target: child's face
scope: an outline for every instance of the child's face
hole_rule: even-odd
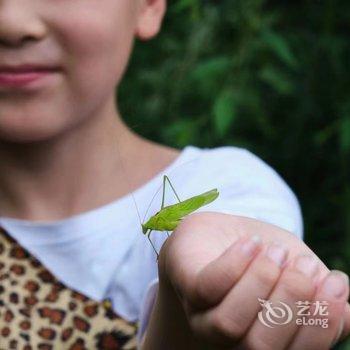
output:
[[[20,88],[16,88],[0,85],[0,138],[19,142],[49,139],[71,129],[89,118],[94,118],[113,112],[115,91],[125,69],[131,52],[135,35],[143,39],[149,38],[157,34],[165,9],[165,0],[0,0],[0,65],[16,66],[29,63],[58,66],[60,70]]]

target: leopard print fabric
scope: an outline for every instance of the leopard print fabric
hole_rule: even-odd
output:
[[[0,350],[14,349],[27,350],[35,349],[44,350],[69,350],[118,349],[131,350],[137,348],[136,338],[138,323],[128,322],[114,312],[107,301],[101,303],[90,299],[82,294],[68,288],[61,283],[34,257],[24,249],[4,231],[0,227]]]

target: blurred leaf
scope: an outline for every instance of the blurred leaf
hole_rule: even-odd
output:
[[[279,93],[282,94],[290,94],[292,93],[294,88],[292,83],[290,82],[288,76],[282,72],[282,71],[275,67],[269,66],[265,66],[260,72],[259,76],[263,81],[269,85]]]
[[[208,96],[211,96],[213,91],[221,87],[222,83],[230,68],[232,61],[229,57],[216,57],[216,56],[198,64],[190,74],[190,75],[194,80],[202,93]]]
[[[220,57],[213,57],[209,59],[199,63],[195,68],[192,73],[191,73],[194,79],[205,82],[208,79],[213,80],[219,76],[221,76],[226,73],[229,68],[231,64],[231,59],[225,55]]]
[[[263,40],[270,48],[280,60],[288,66],[294,68],[297,66],[297,61],[289,46],[288,41],[280,35],[275,32],[269,31],[264,31],[262,35]]]
[[[236,115],[236,101],[235,96],[232,90],[223,90],[219,95],[216,100],[213,107],[214,122],[215,128],[219,136],[224,136],[233,123],[235,119]]]
[[[166,142],[172,144],[178,144],[181,148],[191,143],[196,133],[196,122],[192,118],[188,117],[188,119],[182,119],[171,125],[163,131],[163,137]]]

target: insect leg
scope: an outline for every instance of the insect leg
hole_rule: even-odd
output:
[[[165,208],[164,207],[165,191],[165,183],[167,180],[169,184],[179,202],[181,202],[181,201],[169,179],[168,176],[164,175],[163,178],[163,189],[162,198],[161,209]],[[166,231],[168,239],[170,237],[169,233],[170,232]]]
[[[176,197],[179,202],[181,202],[181,201],[173,186],[170,181],[170,180],[167,175],[164,175],[163,178],[163,190],[162,201],[161,208],[162,210],[164,206],[165,190],[165,183],[167,180]]]
[[[166,175],[164,175],[163,178],[163,184],[162,195],[162,199],[161,208],[162,210],[164,206],[165,190],[165,183]]]
[[[152,230],[149,230],[149,232],[147,234],[148,239],[150,242],[153,248],[153,249],[157,256],[157,261],[159,256],[159,255],[156,249],[155,248],[154,244],[153,243],[150,238],[150,233],[151,235]]]

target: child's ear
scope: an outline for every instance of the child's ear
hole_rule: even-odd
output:
[[[150,39],[155,36],[159,32],[166,9],[166,0],[141,0],[140,8],[135,34],[139,39],[144,40]]]

